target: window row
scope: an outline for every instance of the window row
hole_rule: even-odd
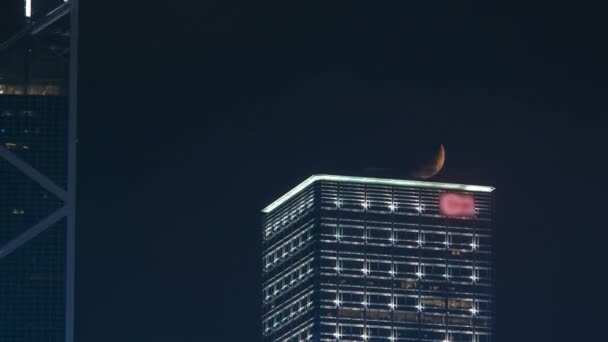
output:
[[[312,258],[307,261],[293,269],[289,271],[272,282],[264,288],[264,300],[267,301],[280,295],[305,279],[306,276],[312,274],[313,268],[312,262]]]
[[[305,325],[305,327],[297,329],[295,332],[289,332],[286,337],[279,337],[277,340],[281,342],[299,342],[312,341],[313,339],[314,328],[312,323]]]
[[[338,214],[334,212],[323,212],[321,218],[322,225],[330,227],[342,227],[364,229],[364,228],[393,230],[397,231],[428,232],[446,233],[446,228],[449,233],[466,235],[470,236],[475,233],[481,235],[490,235],[491,227],[491,221],[481,220],[477,221],[465,220],[447,220],[444,218],[430,217],[390,216],[386,215],[370,214],[363,216],[357,213],[346,212]]]
[[[288,213],[278,218],[273,220],[265,225],[264,234],[264,239],[268,240],[271,236],[286,229],[310,212],[310,211],[313,206],[313,202],[312,197],[310,200]]]
[[[383,326],[372,326],[360,324],[337,324],[326,323],[321,325],[321,331],[322,337],[332,337],[336,340],[353,341],[419,341],[480,342],[490,342],[490,335],[487,333],[454,330],[438,329],[395,328]]]
[[[314,200],[312,193],[307,196],[302,198],[290,207],[283,210],[279,213],[274,215],[268,219],[265,225],[264,234],[265,239],[269,239],[273,235],[285,229],[305,215],[313,208]]]
[[[297,251],[305,245],[308,241],[312,240],[313,235],[311,225],[302,231],[290,238],[280,244],[269,252],[264,256],[264,260],[265,270],[268,270],[274,267],[286,259]]]
[[[402,214],[411,215],[420,215],[443,216],[438,202],[427,201],[426,202],[416,200],[404,203],[399,201],[383,201],[379,202],[368,198],[356,199],[350,199],[334,198],[329,200],[322,200],[322,208],[332,210],[342,210],[360,212],[370,211],[370,212]],[[475,203],[475,207],[472,208],[474,217],[479,217],[486,218],[490,216],[491,211],[489,206],[480,205],[479,203]],[[467,220],[472,217],[466,217]]]
[[[334,309],[330,310],[323,308],[321,318],[325,321],[334,321],[349,322],[355,324],[360,324],[367,323],[371,325],[396,326],[421,325],[421,329],[429,329],[429,326],[444,326],[448,325],[462,329],[467,328],[475,328],[480,331],[491,329],[491,319],[487,317],[465,315],[459,314],[447,314],[440,312],[421,312],[386,310],[384,309],[365,309],[341,307],[337,310]]]
[[[482,300],[470,298],[450,298],[434,296],[406,295],[385,293],[340,291],[338,292],[324,291],[320,294],[322,302],[333,307],[340,307],[345,306],[362,308],[375,307],[387,310],[408,309],[419,311],[423,311],[426,309],[440,309],[459,310],[473,315],[482,314],[486,315],[491,313],[491,302],[487,300]]]
[[[328,237],[336,241],[353,239],[367,241],[375,241],[398,245],[417,247],[423,246],[426,244],[441,247],[456,247],[464,249],[476,250],[480,248],[485,249],[489,249],[491,245],[490,237],[486,235],[432,231],[428,231],[416,229],[405,230],[397,229],[391,229],[391,227],[373,227],[360,225],[356,226],[352,225],[342,225],[338,227],[334,224],[323,223],[322,226],[322,237]]]
[[[491,277],[490,268],[474,266],[416,263],[399,263],[381,260],[377,261],[358,259],[342,258],[338,259],[324,256],[321,260],[321,270],[332,270],[336,273],[342,274],[350,274],[374,277],[409,278],[415,278],[419,279],[428,278],[438,278],[451,279],[455,281],[489,282]]]
[[[267,333],[275,329],[279,329],[283,325],[293,320],[312,308],[313,300],[312,290],[299,297],[289,304],[273,313],[263,320],[264,332]]]
[[[379,207],[393,205],[408,207],[418,204],[437,205],[439,201],[439,197],[447,191],[442,190],[411,188],[395,187],[379,187],[371,185],[340,184],[335,186],[322,185],[321,190],[321,197],[324,204],[334,204],[359,203],[363,201],[368,201],[377,203]],[[491,204],[491,195],[476,193],[477,194],[466,193],[475,197],[475,201],[478,206],[484,209],[489,208]]]

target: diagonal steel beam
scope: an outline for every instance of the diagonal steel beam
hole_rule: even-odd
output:
[[[6,160],[30,178],[36,182],[48,191],[52,193],[60,199],[66,202],[67,196],[66,191],[60,187],[47,177],[38,171],[26,162],[7,149],[3,146],[0,146],[0,156]]]
[[[10,241],[0,248],[0,259],[4,258],[11,253],[24,244],[32,239],[42,232],[50,227],[61,219],[65,217],[67,213],[67,207],[62,207],[48,216],[38,223],[30,228],[14,239]]]
[[[37,34],[70,12],[70,5],[67,1],[63,3],[48,13],[41,19],[37,19],[34,25],[32,26],[31,31],[32,35]]]
[[[35,35],[46,29],[46,28],[54,23],[70,12],[70,2],[64,2],[51,11],[42,16],[36,18],[24,28],[10,37],[5,41],[0,43],[0,51],[4,51],[9,49],[23,37],[30,34]]]

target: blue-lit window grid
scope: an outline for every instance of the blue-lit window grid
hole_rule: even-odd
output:
[[[311,334],[319,337],[320,341],[462,341],[485,342],[491,339],[492,298],[491,261],[491,196],[487,194],[476,194],[477,215],[474,220],[448,220],[440,216],[437,201],[440,190],[400,189],[320,182],[304,193],[279,207],[274,215],[265,217],[265,231],[279,232],[275,222],[284,222],[282,227],[292,224],[293,233],[298,231],[298,216],[312,216],[315,221],[311,241],[318,256],[314,282],[318,284],[312,305],[316,321]],[[289,317],[282,319],[282,326],[265,324],[264,334],[267,341],[299,341],[304,339],[289,339]],[[266,236],[264,245],[272,249],[266,256],[281,250],[271,234]],[[268,298],[269,286],[265,286],[265,311],[271,312],[280,305]],[[290,292],[283,292],[281,301],[289,301]],[[294,208],[300,208],[295,215],[290,216],[285,212],[294,212]],[[288,263],[296,262],[288,257],[283,261]],[[282,284],[280,292],[289,287]]]

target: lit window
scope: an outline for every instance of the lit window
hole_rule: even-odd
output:
[[[25,213],[24,209],[15,208],[11,210],[11,213],[14,215],[23,215]]]
[[[391,211],[393,212],[397,210],[397,204],[393,202],[390,202],[388,206],[390,210]]]
[[[362,201],[362,206],[364,209],[368,209],[370,205],[370,201],[366,200]]]
[[[362,270],[361,268],[362,273],[366,275],[370,272],[369,271],[367,268],[363,268]]]

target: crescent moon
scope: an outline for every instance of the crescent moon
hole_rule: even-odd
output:
[[[433,158],[432,162],[431,162],[420,169],[412,173],[412,176],[416,178],[426,179],[430,178],[438,173],[442,168],[445,162],[445,149],[442,143],[439,148],[438,154]]]

